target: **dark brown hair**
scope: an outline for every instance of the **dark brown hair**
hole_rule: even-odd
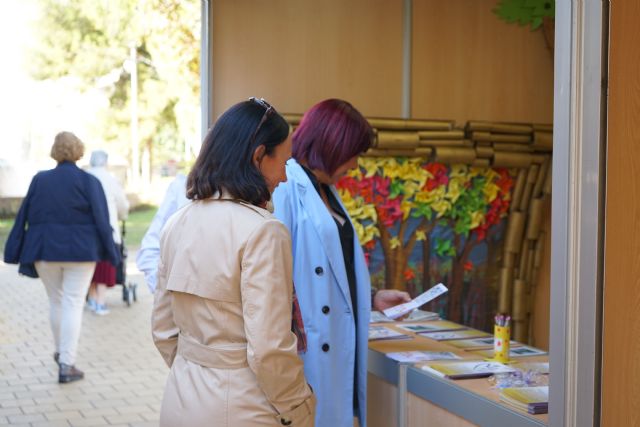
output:
[[[265,155],[272,155],[275,147],[285,141],[289,133],[289,124],[273,109],[267,114],[264,106],[254,101],[244,101],[233,106],[221,115],[204,139],[200,153],[187,179],[187,198],[201,201],[225,190],[233,197],[259,206],[270,200],[271,196],[266,182],[262,174],[253,164],[253,154],[260,145],[265,145]],[[252,138],[265,113],[267,118]]]

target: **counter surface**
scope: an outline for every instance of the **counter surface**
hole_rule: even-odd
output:
[[[453,418],[461,417],[477,425],[493,425],[539,427],[548,425],[548,414],[532,415],[510,407],[500,402],[498,391],[492,387],[487,378],[460,380],[451,380],[428,373],[419,368],[423,363],[419,363],[406,369],[406,377],[400,381],[402,387],[406,388],[415,410],[415,396],[425,400],[425,404],[431,403],[450,413]],[[472,352],[463,350],[448,344],[444,341],[435,341],[395,327],[390,323],[380,323],[375,325],[386,326],[411,336],[411,339],[373,341],[369,342],[369,373],[387,382],[392,386],[397,387],[399,382],[399,363],[385,356],[388,352],[413,351],[446,351],[451,352],[467,360],[477,360],[482,359]],[[517,362],[548,362],[548,356],[518,357]],[[388,411],[397,415],[396,406]],[[430,322],[410,322],[417,324]],[[391,404],[397,406],[397,401]]]

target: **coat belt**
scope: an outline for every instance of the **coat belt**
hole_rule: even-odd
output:
[[[207,346],[200,343],[188,336],[179,333],[178,341],[177,354],[192,362],[208,368],[231,369],[236,369],[248,366],[246,351],[247,352],[246,344],[239,343],[235,344],[216,346]]]

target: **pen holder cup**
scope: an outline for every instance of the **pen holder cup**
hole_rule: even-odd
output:
[[[510,346],[510,326],[504,326],[494,325],[494,360],[498,362],[505,363],[509,362]]]

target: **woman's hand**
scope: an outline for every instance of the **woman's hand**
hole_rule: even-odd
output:
[[[407,292],[395,290],[380,290],[375,293],[373,300],[373,309],[376,310],[381,311],[394,306],[404,303],[409,302],[411,299],[410,295]]]

